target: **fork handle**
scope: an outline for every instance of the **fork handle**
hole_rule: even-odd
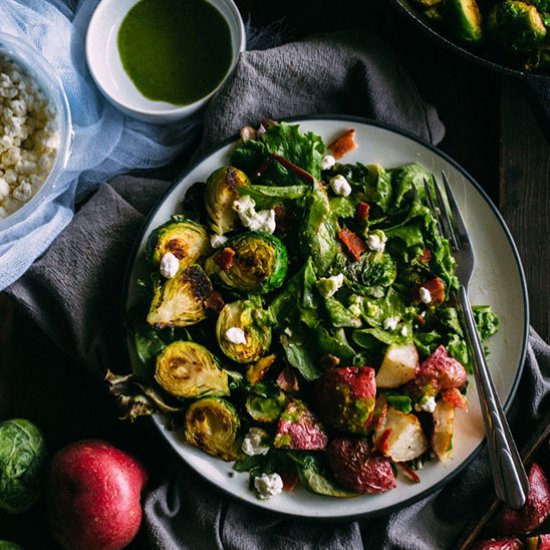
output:
[[[514,441],[505,415],[503,411],[491,377],[489,372],[482,345],[476,326],[466,288],[460,284],[459,297],[470,347],[474,357],[474,372],[486,431],[490,462],[497,496],[512,508],[520,508],[525,502],[529,487],[527,476]]]

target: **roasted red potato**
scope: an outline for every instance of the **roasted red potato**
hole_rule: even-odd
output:
[[[393,344],[388,347],[381,365],[376,376],[376,383],[379,388],[397,388],[407,383],[415,377],[419,368],[419,359],[417,350],[414,344],[407,344],[401,345],[397,344]]]
[[[344,486],[356,492],[366,494],[380,493],[392,489],[396,486],[396,480],[389,460],[383,457],[371,456],[368,441],[364,439],[338,438],[332,441],[327,448],[329,467],[336,479]]]
[[[417,374],[414,380],[415,384],[420,388],[427,386],[431,386],[436,394],[441,390],[453,388],[460,388],[464,386],[467,378],[467,373],[461,363],[449,355],[445,347],[440,345],[430,356],[421,363]]]
[[[353,366],[351,367],[339,367],[328,369],[318,381],[315,388],[315,398],[319,408],[320,414],[327,423],[336,428],[355,434],[366,434],[370,426],[370,419],[375,406],[376,393],[375,372],[373,368],[362,366]]]
[[[536,462],[532,464],[529,474],[529,492],[525,504],[519,510],[506,509],[502,514],[495,524],[495,530],[504,534],[508,534],[529,533],[542,523],[550,514],[550,488],[547,477],[542,469]]]
[[[321,450],[325,448],[328,442],[328,438],[323,425],[311,411],[306,406],[302,401],[295,399],[291,399],[286,408],[279,418],[277,432],[274,439],[274,447],[299,450]]]

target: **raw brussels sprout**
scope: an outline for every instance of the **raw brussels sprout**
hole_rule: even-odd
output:
[[[271,342],[271,327],[272,319],[270,313],[262,309],[261,301],[258,296],[248,299],[226,304],[220,313],[217,321],[216,332],[218,343],[223,353],[232,360],[238,363],[244,364],[256,361],[269,349]]]
[[[235,460],[238,456],[238,450],[237,434],[240,424],[239,418],[233,406],[225,400],[218,398],[204,398],[192,403],[185,414],[185,439],[188,443],[197,447],[209,454],[227,461]]]
[[[463,41],[471,43],[476,43],[480,41],[482,37],[482,17],[477,0],[446,0],[445,9],[447,19],[457,38]]]
[[[220,260],[227,250],[220,250],[206,260],[205,269],[208,275],[212,277],[214,281],[226,288],[249,293],[265,293],[280,287],[286,277],[288,260],[288,254],[285,245],[276,237],[270,234],[261,232],[248,232],[238,236],[227,243],[225,247],[235,252],[228,264]]]
[[[388,253],[382,252],[369,252],[362,255],[361,259],[348,265],[345,271],[345,276],[351,281],[365,287],[387,287],[393,284],[397,275],[397,269],[394,261]]]
[[[193,265],[180,272],[174,277],[163,283],[157,282],[154,291],[154,295],[146,321],[155,328],[176,327],[183,327],[196,324],[207,317],[207,309],[204,303],[205,299],[212,293],[212,283],[199,265]]]
[[[155,371],[155,379],[160,386],[169,393],[179,398],[195,398],[213,395],[220,396],[229,395],[228,375],[220,366],[216,357],[206,348],[196,343],[188,341],[176,341],[167,346],[157,357]]]
[[[519,0],[505,0],[494,5],[488,15],[487,29],[490,36],[499,46],[508,51],[518,53],[527,53],[533,50],[543,41],[547,32],[542,19],[535,6]]]
[[[153,264],[158,265],[165,253],[172,253],[179,261],[179,266],[180,270],[198,262],[208,252],[209,246],[209,241],[207,232],[205,228],[196,222],[186,219],[181,216],[173,216],[171,220],[154,230],[149,237],[147,245],[147,252],[150,259]]]
[[[39,498],[47,457],[45,442],[42,432],[31,422],[25,419],[11,419],[0,423],[0,509],[10,513],[18,513],[23,512],[30,508]]]
[[[232,208],[234,201],[239,198],[237,191],[238,186],[249,185],[250,181],[246,174],[240,170],[232,166],[220,168],[211,174],[206,183],[206,189],[204,194],[206,210],[210,222],[210,226],[213,231],[218,234],[223,234],[228,232],[236,227],[238,219],[238,214]]]

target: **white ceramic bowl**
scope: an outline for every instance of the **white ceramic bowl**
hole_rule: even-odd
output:
[[[70,110],[68,100],[61,81],[59,77],[46,59],[30,46],[25,44],[20,38],[0,32],[0,54],[11,59],[35,79],[41,89],[55,107],[58,131],[60,135],[59,148],[52,168],[44,182],[32,198],[20,208],[5,218],[0,219],[0,243],[2,239],[1,232],[17,224],[28,216],[30,212],[38,208],[43,200],[55,187],[59,175],[66,167],[73,135]]]
[[[230,29],[232,52],[232,62],[226,74],[217,87],[204,97],[193,103],[183,106],[178,106],[162,101],[154,101],[144,97],[131,80],[124,69],[119,53],[117,41],[119,28],[127,13],[139,0],[102,0],[94,12],[88,28],[86,40],[86,53],[88,65],[93,78],[98,87],[108,100],[124,113],[143,121],[160,124],[166,124],[187,118],[199,111],[223,84],[236,65],[240,52],[244,51],[246,43],[244,24],[238,9],[232,0],[206,0],[219,11],[226,20]]]

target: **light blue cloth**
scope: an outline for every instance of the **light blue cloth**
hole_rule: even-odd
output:
[[[0,290],[4,289],[20,277],[47,248],[73,217],[75,202],[92,192],[101,184],[116,175],[138,169],[154,168],[168,164],[198,135],[199,122],[183,122],[178,125],[160,126],[139,122],[124,115],[108,103],[98,91],[88,71],[85,54],[85,35],[90,18],[100,0],[82,0],[78,3],[60,0],[0,0],[0,27],[2,31],[19,37],[35,48],[49,61],[60,77],[68,97],[73,121],[74,137],[66,171],[60,175],[56,186],[42,204],[22,222],[0,233]]]

